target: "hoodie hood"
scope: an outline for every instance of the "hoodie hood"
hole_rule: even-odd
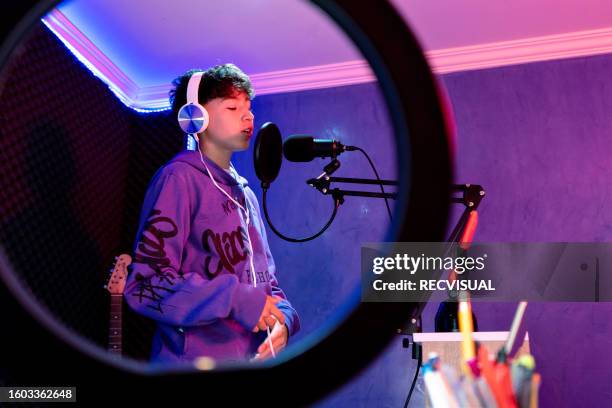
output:
[[[206,177],[210,177],[201,159],[201,157],[212,175],[218,183],[230,186],[239,185],[244,189],[248,184],[247,179],[239,175],[230,161],[230,169],[231,175],[204,154],[200,155],[198,151],[185,150],[179,153],[170,160],[168,164],[176,162],[181,162],[186,163],[202,172]]]

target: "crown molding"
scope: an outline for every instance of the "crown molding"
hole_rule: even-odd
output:
[[[138,85],[133,81],[118,67],[81,31],[60,11],[56,8],[51,11],[44,17],[41,20],[72,53],[82,63],[97,77],[107,84],[113,93],[127,105],[134,108],[138,108],[139,102],[135,97],[138,93],[139,89]]]
[[[612,27],[602,29],[574,32],[515,40],[444,49],[427,52],[427,57],[435,72],[439,74],[470,70],[494,68],[504,66],[576,57],[589,56],[612,53]]]
[[[558,59],[612,53],[612,27],[600,29],[560,34],[430,51],[425,53],[434,73],[439,74],[490,68]],[[54,9],[41,20],[92,73],[106,83],[113,92],[128,106],[136,110],[145,112],[168,109],[168,95],[171,83],[148,87],[140,87],[124,73],[58,9]],[[375,76],[366,60],[351,61],[255,74],[250,77],[257,94],[261,95],[292,92],[359,84],[377,81]]]

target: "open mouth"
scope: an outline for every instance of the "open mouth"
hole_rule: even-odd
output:
[[[243,130],[242,133],[249,137],[251,137],[253,133],[253,128],[247,128]]]

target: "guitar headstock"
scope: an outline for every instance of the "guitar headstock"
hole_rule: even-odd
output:
[[[127,267],[131,264],[132,260],[131,256],[127,254],[122,254],[115,258],[115,263],[108,282],[105,288],[112,294],[122,294],[125,288],[128,272]]]

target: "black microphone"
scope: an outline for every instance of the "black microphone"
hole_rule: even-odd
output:
[[[343,152],[356,150],[355,146],[346,146],[338,141],[331,139],[316,139],[311,136],[303,135],[292,135],[287,138],[283,144],[283,152],[286,159],[295,162],[307,162],[311,161],[316,157],[328,157],[335,158]]]

